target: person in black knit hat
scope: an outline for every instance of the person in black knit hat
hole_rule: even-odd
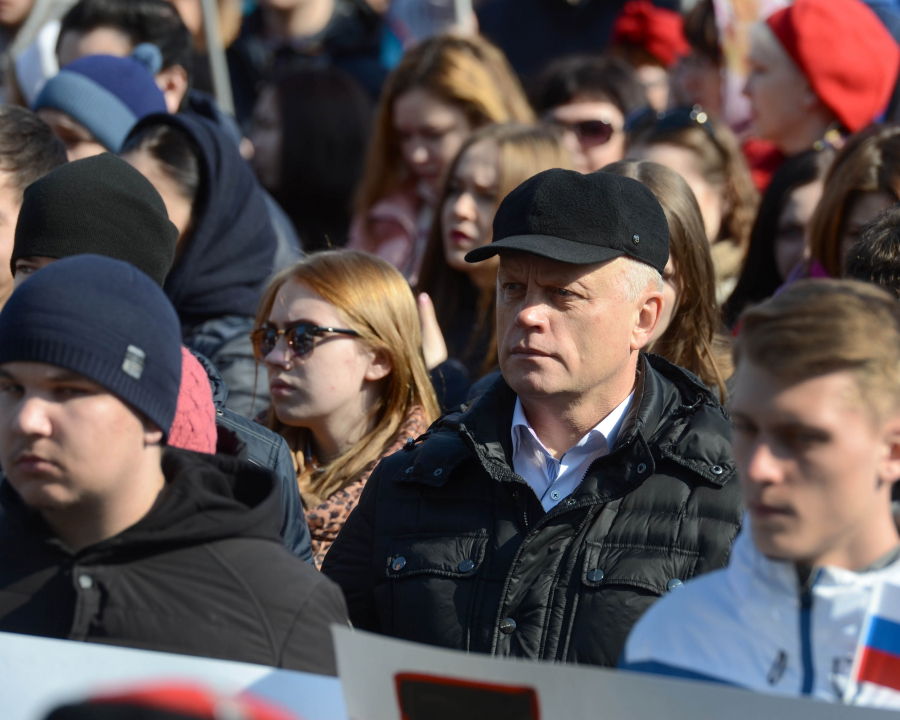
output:
[[[149,275],[161,288],[174,261],[178,230],[169,219],[164,201],[154,187],[142,174],[114,155],[104,154],[60,166],[26,188],[16,229],[11,268],[17,286],[34,271],[58,259],[72,255],[91,253],[127,261]]]
[[[95,255],[82,255],[57,261],[17,288],[0,314],[0,462],[6,474],[0,492],[0,631],[78,640],[247,662],[335,675],[329,624],[347,622],[346,608],[340,589],[281,546],[282,508],[278,481],[270,471],[234,457],[196,453],[165,446],[177,404],[181,374],[181,328],[176,312],[160,287],[131,264]]]

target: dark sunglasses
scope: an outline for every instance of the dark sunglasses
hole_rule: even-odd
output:
[[[359,337],[359,333],[353,330],[328,327],[315,326],[306,322],[299,322],[288,326],[281,331],[270,325],[265,325],[252,331],[250,335],[257,362],[262,363],[265,359],[275,348],[281,335],[285,336],[287,345],[295,357],[302,359],[308,357],[313,351],[316,337],[321,337],[328,333],[335,333]]]
[[[652,129],[657,132],[662,133],[679,130],[694,125],[702,127],[714,142],[718,144],[708,115],[698,104],[691,107],[678,107],[663,111],[657,111],[650,108],[643,108],[632,113],[626,118],[625,127],[626,133],[637,133]]]
[[[544,118],[545,123],[573,132],[580,142],[596,146],[606,144],[611,138],[615,130],[609,120],[600,119],[568,123],[548,113]]]

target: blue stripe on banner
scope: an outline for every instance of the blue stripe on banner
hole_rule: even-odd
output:
[[[716,677],[707,675],[683,668],[655,661],[639,661],[641,662],[623,663],[619,663],[619,669],[629,671],[676,678],[696,680],[739,687],[733,683]]]
[[[885,653],[900,656],[900,624],[880,617],[874,616],[871,620],[868,636],[866,640],[866,645]]]

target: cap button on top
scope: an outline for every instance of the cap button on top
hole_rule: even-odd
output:
[[[395,559],[392,564],[392,569],[396,572],[398,572],[404,568],[406,564],[405,558],[401,556]]]
[[[459,572],[463,572],[463,573],[471,571],[475,565],[474,561],[471,559],[466,559],[459,564],[458,567]]]
[[[632,240],[633,238],[633,242],[635,245],[639,244],[640,240],[640,236],[638,234],[634,234]]]

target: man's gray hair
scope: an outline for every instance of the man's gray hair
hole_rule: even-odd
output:
[[[622,284],[627,298],[632,301],[636,300],[649,289],[662,292],[663,288],[663,279],[661,274],[650,265],[627,256],[623,256],[625,263],[622,274]]]

